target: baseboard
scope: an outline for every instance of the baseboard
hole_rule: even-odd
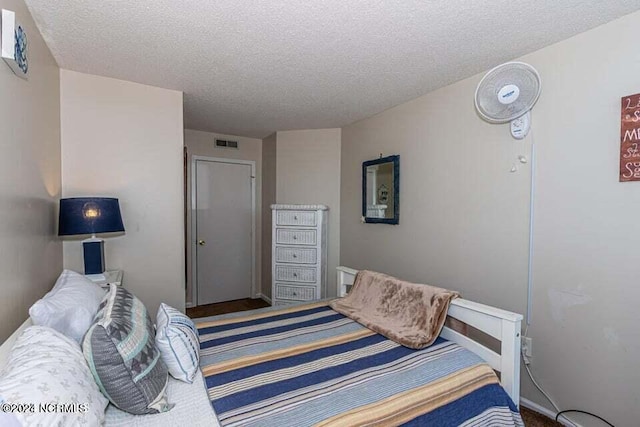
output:
[[[263,294],[259,293],[258,292],[257,297],[263,300],[271,305],[272,303],[272,302],[271,298],[268,297]]]
[[[528,399],[521,397],[520,400],[520,404],[525,407],[548,417],[553,420],[555,420],[556,412],[551,410]],[[563,425],[567,427],[583,427],[579,424],[574,422],[573,421],[569,422],[565,419],[563,414],[558,421]]]

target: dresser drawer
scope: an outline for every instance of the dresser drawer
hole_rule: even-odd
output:
[[[315,227],[317,224],[316,215],[316,211],[277,211],[276,216],[276,225],[295,226],[306,226]]]
[[[303,264],[315,264],[317,259],[317,252],[316,248],[283,247],[279,246],[274,250],[276,254],[275,259],[276,262]]]
[[[316,230],[292,229],[280,228],[276,228],[276,244],[283,244],[306,245],[316,245]]]
[[[276,288],[275,297],[278,299],[284,299],[298,301],[311,301],[316,299],[316,288],[311,286],[299,286],[276,283]]]
[[[282,280],[283,281],[301,282],[308,283],[315,283],[317,279],[316,268],[302,267],[282,265],[276,265],[275,270],[275,280],[278,281]]]

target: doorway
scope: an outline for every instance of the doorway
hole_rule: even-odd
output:
[[[193,156],[191,165],[192,177],[192,294],[192,299],[198,306],[226,301],[249,298],[256,294],[255,283],[255,161],[249,161],[197,156]]]

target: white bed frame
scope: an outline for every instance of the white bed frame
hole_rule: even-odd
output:
[[[482,358],[495,370],[501,373],[501,384],[516,405],[519,406],[520,392],[520,365],[521,327],[522,315],[459,298],[451,302],[447,315],[479,330],[493,337],[501,342],[501,350],[500,354],[462,334],[446,326],[442,329],[441,336],[470,350]],[[341,266],[337,270],[338,296],[346,296],[348,286],[353,284],[357,270]]]

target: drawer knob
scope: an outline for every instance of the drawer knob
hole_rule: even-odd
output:
[[[297,240],[297,236],[295,235],[293,235],[293,240]]]
[[[296,216],[298,215],[294,216],[294,220],[298,220],[298,216]]]
[[[297,278],[298,277],[297,273],[293,273],[293,277]]]
[[[293,292],[293,296],[297,296],[297,293],[295,292]]]
[[[297,256],[296,254],[293,254],[293,257],[294,259],[298,257]]]

